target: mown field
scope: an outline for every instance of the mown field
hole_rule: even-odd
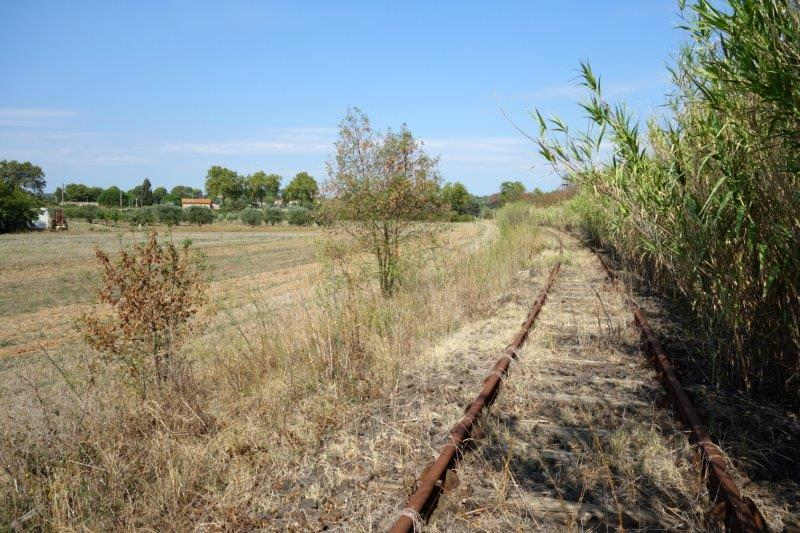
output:
[[[0,240],[0,372],[8,374],[27,364],[48,356],[63,359],[80,353],[85,347],[75,321],[96,302],[100,270],[95,255],[95,249],[115,253],[145,239],[147,232],[120,228],[110,228],[97,224],[73,223],[71,231],[62,233],[48,232],[1,235]],[[162,238],[179,244],[188,239],[203,263],[209,287],[210,300],[206,310],[207,317],[218,317],[205,325],[212,333],[234,314],[240,317],[248,312],[240,309],[255,301],[275,305],[308,289],[308,275],[318,271],[317,253],[323,234],[318,230],[288,226],[251,228],[243,225],[219,224],[205,227],[182,226],[174,228],[156,228]],[[486,229],[479,226],[461,224],[452,236],[461,243]],[[7,384],[16,380],[6,374],[0,381]]]
[[[59,350],[78,338],[72,322],[95,300],[99,279],[99,267],[94,253],[97,248],[113,253],[145,238],[146,232],[78,224],[77,229],[64,233],[49,232],[3,235],[0,239],[0,353],[4,369],[15,365],[7,358],[35,354],[45,348]],[[244,226],[226,226],[205,228],[179,227],[167,232],[165,227],[160,235],[177,243],[188,239],[204,259],[216,307],[229,305],[251,288],[257,287],[261,290],[283,288],[288,290],[314,260],[314,241],[320,235],[312,230],[293,228],[266,228],[253,230]]]

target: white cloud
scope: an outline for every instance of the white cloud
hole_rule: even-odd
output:
[[[430,152],[439,153],[443,164],[454,162],[475,164],[485,166],[512,165],[516,167],[525,166],[526,168],[532,166],[536,158],[536,149],[530,141],[520,136],[511,136],[509,137],[481,137],[459,138],[432,138],[424,141],[425,146]]]

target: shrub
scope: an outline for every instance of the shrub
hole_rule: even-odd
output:
[[[191,206],[184,213],[185,220],[191,223],[199,225],[208,224],[212,223],[215,217],[214,212],[210,209],[197,206]]]
[[[111,315],[98,309],[83,318],[86,341],[102,354],[102,362],[120,364],[143,398],[152,385],[159,387],[170,378],[175,378],[178,365],[177,351],[189,330],[190,322],[204,300],[198,269],[191,259],[188,245],[180,251],[171,243],[159,245],[156,232],[152,232],[146,244],[135,245],[132,251],[123,251],[118,261],[114,262],[102,251],[95,252],[104,270],[99,303],[109,305],[112,310]]]
[[[148,208],[137,208],[127,211],[127,218],[130,224],[135,226],[142,225],[142,226],[151,225],[155,222],[156,218],[152,209]]]
[[[108,209],[106,214],[105,219],[111,221],[115,223],[119,221],[121,218],[121,211],[117,209]]]
[[[308,209],[301,207],[293,207],[288,210],[287,214],[287,218],[288,222],[292,225],[303,226],[310,225],[313,221],[312,215]]]
[[[257,226],[261,224],[263,220],[262,212],[258,209],[253,208],[249,208],[242,211],[240,215],[241,221],[246,224],[252,226]]]
[[[182,212],[181,208],[171,205],[159,205],[156,209],[159,222],[171,226],[177,225],[180,223],[182,216]]]
[[[64,214],[67,218],[78,219],[83,219],[90,223],[97,219],[102,219],[99,208],[93,205],[77,206],[68,206],[64,206]]]
[[[476,219],[473,215],[465,213],[462,214],[454,212],[451,212],[449,218],[450,222],[472,222]]]
[[[280,224],[285,218],[285,214],[282,209],[273,207],[269,207],[264,210],[264,214],[263,216],[265,223],[272,225]]]

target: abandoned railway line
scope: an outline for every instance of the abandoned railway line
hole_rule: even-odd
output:
[[[677,530],[718,529],[747,532],[768,531],[767,523],[752,499],[744,497],[730,473],[724,454],[707,433],[642,310],[625,292],[606,261],[568,235],[552,233],[560,249],[519,331],[491,367],[478,394],[467,407],[464,416],[448,431],[437,457],[418,475],[415,488],[390,528],[393,533],[419,531],[427,521],[430,530],[567,529],[660,529]],[[667,397],[683,425],[679,425],[665,406]],[[481,419],[481,414],[494,403],[496,414]],[[706,480],[705,499],[701,498],[701,480]],[[656,371],[650,366],[641,353],[648,354]],[[563,240],[571,243],[565,257]],[[701,461],[691,461],[695,450]]]

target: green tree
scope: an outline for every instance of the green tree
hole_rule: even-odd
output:
[[[138,208],[128,211],[128,220],[132,226],[140,225],[144,226],[153,224],[156,218],[152,209],[148,207]]]
[[[267,174],[261,170],[247,177],[247,189],[253,202],[263,203],[265,200],[274,201],[278,196],[281,180],[281,176],[274,174]]]
[[[26,229],[37,216],[37,208],[39,204],[36,198],[17,184],[5,179],[0,180],[0,233],[4,233]]]
[[[526,191],[524,185],[518,181],[509,182],[511,181],[506,181],[501,183],[500,196],[500,202],[503,204],[518,201],[522,198]]]
[[[233,199],[238,198],[243,193],[242,181],[235,171],[219,166],[212,166],[208,171],[205,182],[206,190],[210,198],[220,198],[223,204],[227,198]]]
[[[460,215],[468,215],[477,216],[480,211],[480,207],[476,199],[469,193],[464,185],[459,182],[445,184],[441,191],[442,198],[446,205],[449,205],[451,210]]]
[[[197,198],[202,197],[202,190],[194,188],[187,186],[179,185],[171,188],[170,194],[179,198]]]
[[[160,204],[164,203],[164,199],[168,194],[167,190],[163,187],[158,187],[152,192],[153,198],[153,203]]]
[[[139,195],[138,197],[140,206],[149,206],[153,204],[153,195],[151,183],[148,178],[145,178],[142,183],[139,190]]]
[[[64,198],[66,201],[77,202],[85,202],[96,201],[97,197],[100,193],[96,197],[95,195],[96,191],[89,187],[83,184],[70,183],[65,186],[64,193]]]
[[[115,186],[111,186],[100,194],[97,199],[98,203],[103,206],[110,207],[123,206],[127,203],[126,194],[117,187]]]
[[[153,205],[153,193],[149,179],[145,178],[142,183],[142,184],[135,187],[128,193],[133,200],[138,207]]]
[[[41,168],[27,161],[23,163],[13,160],[2,160],[0,163],[0,179],[4,182],[36,194],[41,195],[46,184],[45,175]]]
[[[284,200],[288,202],[295,201],[307,207],[312,206],[319,193],[318,185],[315,179],[306,172],[299,172],[292,180],[286,188],[283,195]]]
[[[164,204],[174,205],[180,207],[182,204],[180,196],[170,193],[165,195],[162,201],[163,205]]]
[[[362,247],[374,255],[377,261],[379,282],[383,294],[388,297],[395,292],[400,275],[400,249],[403,242],[419,237],[428,230],[420,221],[439,216],[442,212],[439,191],[438,159],[425,154],[421,143],[415,139],[405,125],[396,133],[390,130],[383,134],[373,130],[367,117],[359,109],[351,109],[339,126],[339,138],[335,145],[336,152],[335,163],[330,163],[328,188],[332,197],[330,204],[343,229],[351,234]]]

